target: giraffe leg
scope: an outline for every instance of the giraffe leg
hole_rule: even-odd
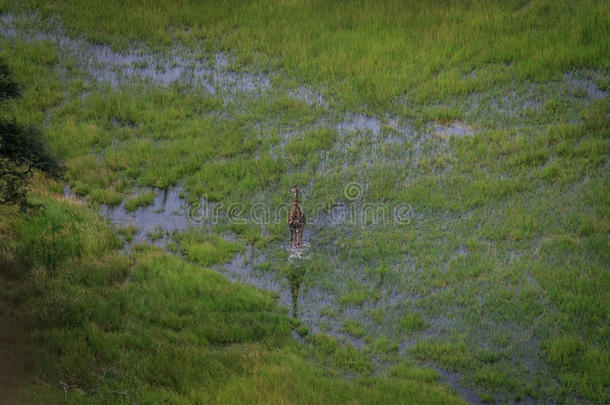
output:
[[[294,232],[291,228],[290,230],[290,249],[292,249],[293,245]]]
[[[302,240],[302,230],[299,230],[297,234],[297,243],[299,254],[301,250]]]

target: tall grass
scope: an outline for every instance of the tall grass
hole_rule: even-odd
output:
[[[234,52],[238,62],[229,69],[269,69],[275,87],[269,93],[225,99],[181,86],[155,87],[138,80],[114,89],[64,74],[70,64],[48,42],[2,39],[3,52],[23,85],[24,97],[13,109],[20,122],[44,124],[52,148],[65,158],[71,189],[96,201],[115,204],[141,189],[183,183],[192,200],[202,196],[225,204],[286,203],[293,184],[303,184],[304,209],[345,201],[343,186],[350,180],[363,184],[362,202],[410,203],[414,209],[410,224],[382,226],[311,227],[312,270],[303,283],[328,295],[331,304],[320,312],[319,329],[332,331],[331,322],[364,345],[363,352],[328,336],[307,337],[307,347],[292,346],[288,333],[296,327],[264,292],[229,283],[204,267],[228,260],[243,247],[202,231],[180,235],[174,249],[186,258],[173,257],[142,247],[129,259],[117,253],[113,233],[86,209],[50,200],[45,210],[29,218],[7,211],[2,217],[2,314],[12,322],[3,331],[32,326],[7,339],[10,349],[26,339],[26,372],[51,385],[33,384],[26,391],[63,399],[59,379],[69,385],[68,398],[74,401],[169,400],[177,402],[260,401],[271,398],[286,402],[370,400],[396,395],[416,401],[409,386],[434,403],[438,388],[413,385],[413,381],[434,381],[434,373],[410,367],[391,369],[388,380],[366,378],[352,383],[333,376],[346,372],[366,377],[371,371],[371,356],[392,363],[409,347],[406,355],[459,373],[461,382],[489,400],[519,400],[608,402],[608,230],[610,226],[608,154],[608,3],[599,1],[575,3],[537,0],[530,2],[297,2],[168,3],[148,2],[46,2],[38,8],[43,24],[58,16],[72,34],[125,49],[138,39],[162,50],[181,41],[188,45],[203,44],[209,57],[217,48]],[[380,116],[381,134],[358,130],[337,132],[337,117],[345,107],[359,108],[373,116],[377,107],[400,113],[414,126],[398,132],[391,117]],[[259,248],[271,243],[266,271],[285,275],[272,257],[286,231],[284,223],[262,229],[253,223],[216,226]],[[329,95],[329,107],[313,107],[290,95],[303,79]],[[474,133],[462,136],[440,135],[434,122],[450,125],[455,120],[467,121]],[[31,3],[5,2],[11,11],[27,9]],[[149,196],[130,202],[134,207],[151,200]],[[314,393],[308,384],[325,387]]]
[[[610,65],[609,52],[610,25],[607,17],[610,12],[607,2],[591,0],[581,2],[540,0],[499,2],[479,1],[379,1],[361,0],[329,2],[323,1],[254,2],[244,1],[199,3],[186,1],[166,3],[151,1],[125,3],[116,1],[102,3],[73,1],[35,4],[42,16],[58,15],[69,28],[95,42],[111,43],[122,48],[134,40],[143,40],[156,45],[179,40],[190,44],[203,42],[208,49],[231,49],[245,62],[259,64],[262,69],[275,65],[314,84],[322,82],[328,85],[332,96],[349,106],[390,106],[406,96],[407,101],[427,102],[453,95],[483,90],[491,84],[516,80],[549,80],[571,69],[582,68],[608,69]],[[35,5],[25,1],[22,7],[29,8]]]
[[[420,403],[463,403],[432,381],[422,382],[412,378],[376,378],[358,382],[326,374],[337,365],[314,363],[292,341],[290,331],[297,324],[278,306],[271,294],[243,285],[232,283],[218,273],[155,249],[140,247],[130,258],[119,253],[117,240],[109,227],[85,207],[53,197],[40,200],[46,207],[33,215],[12,212],[10,208],[2,207],[2,264],[0,278],[1,359],[3,370],[11,370],[12,375],[0,378],[0,389],[4,400],[26,403],[123,403],[168,401],[172,403],[312,403],[360,402],[395,403],[414,397]],[[357,355],[359,370],[368,370],[371,362],[352,347],[333,341],[333,349],[341,360],[338,366],[354,368],[352,358]],[[223,258],[225,246],[209,244],[205,264],[210,265]],[[312,344],[311,354],[321,350]]]

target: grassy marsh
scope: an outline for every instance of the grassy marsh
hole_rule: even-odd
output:
[[[608,68],[608,3],[601,1],[588,1],[581,5],[568,1],[500,2],[453,2],[414,1],[407,4],[399,1],[374,2],[365,0],[353,2],[292,1],[279,4],[265,2],[233,2],[230,7],[221,3],[196,4],[189,2],[162,5],[147,1],[131,4],[132,13],[124,13],[120,2],[109,2],[103,8],[91,4],[84,7],[78,1],[40,3],[38,10],[44,16],[59,16],[71,32],[81,34],[94,43],[108,43],[125,50],[133,40],[144,40],[157,47],[177,42],[189,45],[203,43],[207,49],[224,49],[236,52],[237,64],[252,64],[263,70],[281,68],[316,85],[322,81],[332,99],[353,107],[368,104],[386,107],[407,95],[406,102],[420,104],[484,90],[491,85],[519,80],[545,81],[555,79],[568,70],[582,68]],[[21,7],[27,10],[32,6],[26,0]]]
[[[418,396],[424,403],[462,403],[433,384],[425,384],[413,379],[370,379],[365,382],[350,382],[337,376],[326,376],[291,339],[289,333],[295,324],[266,292],[230,282],[215,272],[143,245],[128,258],[117,250],[121,245],[110,227],[87,209],[56,196],[38,198],[46,207],[32,218],[16,215],[2,222],[3,235],[14,231],[13,245],[3,238],[3,279],[1,291],[3,302],[12,302],[11,307],[3,306],[2,360],[5,365],[14,367],[14,374],[3,376],[1,388],[5,391],[18,381],[21,389],[4,400],[21,402],[120,403],[163,401],[174,403],[224,403],[228,401],[320,401],[329,397],[342,401],[368,398],[391,403],[406,394]],[[338,342],[333,342],[340,362],[329,367],[366,369],[368,360],[362,356],[351,359],[358,351]],[[312,353],[331,350],[326,346],[321,348],[308,346]],[[321,390],[309,391],[308,384],[315,384]],[[27,382],[18,379],[28,375]],[[11,214],[3,206],[3,214]]]
[[[130,4],[128,14],[115,1],[101,6],[46,2],[34,12],[27,2],[2,2],[2,52],[25,91],[12,110],[19,121],[42,125],[53,150],[64,158],[71,190],[90,202],[79,206],[51,192],[59,186],[46,183],[36,189],[48,208],[32,218],[6,212],[2,221],[3,312],[16,333],[3,338],[13,346],[24,338],[30,343],[19,353],[2,355],[38,379],[20,392],[35,401],[61,401],[67,384],[68,399],[77,402],[146,401],[197,402],[309,402],[335,401],[392,402],[405,396],[420,402],[455,401],[438,385],[446,371],[457,374],[456,382],[482,401],[607,402],[609,397],[608,266],[609,193],[608,4],[592,0],[579,8],[571,2],[445,3],[352,2],[346,3],[287,2],[270,8],[265,2],[194,5]],[[168,236],[164,228],[124,227],[123,238],[172,239],[174,256],[149,246],[134,244],[129,257],[119,251],[121,240],[93,211],[101,203],[139,214],[156,209],[157,188],[183,187],[188,202],[240,203],[246,211],[257,203],[275,205],[290,202],[289,189],[302,183],[305,209],[366,202],[407,203],[413,208],[409,223],[390,225],[310,223],[307,236],[312,254],[306,274],[298,281],[299,323],[277,307],[277,295],[227,280],[218,274],[226,261],[251,282],[280,292],[280,301],[289,307],[290,265],[282,253],[285,224],[219,224]],[[362,187],[356,202],[346,197],[344,186],[354,180]],[[300,331],[304,345],[292,341],[290,330]],[[33,331],[18,330],[19,325],[33,325]]]

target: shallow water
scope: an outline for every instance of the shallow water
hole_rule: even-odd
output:
[[[435,130],[439,135],[450,136],[459,136],[472,135],[473,133],[472,129],[466,125],[458,122],[454,122],[448,125],[435,124]]]
[[[11,15],[1,15],[0,20],[0,33],[7,38],[17,38],[31,42],[36,41],[47,41],[56,47],[60,55],[71,60],[77,69],[88,74],[91,78],[99,83],[108,83],[113,87],[133,83],[134,79],[144,81],[154,85],[168,86],[174,83],[187,83],[191,85],[200,85],[209,93],[263,92],[270,89],[271,85],[267,75],[228,70],[228,56],[219,52],[214,55],[216,63],[213,67],[206,59],[205,52],[176,45],[164,53],[154,52],[142,44],[136,44],[128,51],[115,51],[109,46],[94,44],[82,39],[71,38],[59,27],[54,27],[49,31],[42,30],[40,23],[36,24],[37,17],[32,15],[24,19],[33,23],[26,26],[19,23],[21,19]]]
[[[132,241],[125,242],[127,250],[132,244],[147,243],[157,246],[165,247],[172,238],[172,233],[185,231],[195,226],[189,216],[189,204],[181,197],[182,187],[176,186],[166,190],[154,189],[155,197],[152,205],[139,207],[135,210],[130,212],[124,207],[126,199],[118,206],[110,206],[102,204],[101,214],[118,228],[136,227]],[[64,196],[73,197],[68,185],[64,189]]]
[[[305,246],[300,255],[291,251],[288,260],[295,265],[295,271],[303,272],[297,276],[298,282],[294,282],[289,276],[280,274],[276,269],[264,271],[257,267],[267,258],[265,254],[256,251],[249,246],[243,254],[238,254],[228,263],[216,266],[219,271],[231,280],[246,283],[260,288],[277,292],[279,297],[279,303],[288,309],[292,315],[296,317],[309,327],[310,332],[315,333],[323,332],[335,337],[344,339],[360,349],[364,348],[364,341],[353,337],[342,331],[342,323],[340,319],[321,315],[323,309],[339,306],[336,295],[320,287],[312,276],[309,264],[307,246]],[[346,315],[352,317],[361,312],[366,306],[359,308],[345,308]],[[289,250],[288,242],[280,244],[274,248]]]
[[[180,83],[203,87],[205,91],[218,95],[224,100],[230,100],[234,93],[256,93],[274,90],[267,75],[229,70],[230,58],[221,52],[214,55],[215,64],[209,63],[202,52],[178,46],[162,54],[153,52],[140,44],[128,51],[118,52],[109,47],[92,44],[80,39],[71,38],[57,28],[52,32],[45,32],[34,26],[27,28],[18,24],[12,16],[1,16],[0,31],[3,36],[31,41],[48,41],[57,48],[61,58],[69,58],[74,61],[75,68],[86,74],[92,81],[114,87],[131,84],[134,80],[162,86]],[[286,242],[277,243],[264,252],[247,246],[245,253],[236,255],[230,262],[215,268],[232,280],[245,283],[279,293],[279,302],[306,324],[312,333],[322,332],[347,341],[360,349],[365,347],[365,341],[343,332],[344,321],[352,319],[360,321],[366,318],[366,312],[380,308],[392,308],[414,297],[398,289],[380,287],[380,299],[357,306],[341,306],[338,298],[347,281],[354,280],[361,283],[367,283],[363,275],[341,263],[332,263],[335,267],[331,274],[320,280],[314,270],[308,267],[308,259],[320,234],[336,227],[350,226],[349,207],[337,204],[329,213],[312,216],[304,235],[304,248],[300,255],[291,254],[290,261],[302,265],[303,275],[295,282],[276,270],[264,271],[256,266],[266,260],[271,251],[287,249],[288,229],[286,229]],[[124,206],[125,202],[116,207],[102,206],[100,213],[119,228],[126,228],[132,225],[136,228],[132,241],[126,244],[127,249],[135,243],[147,243],[164,247],[171,241],[173,232],[181,232],[201,225],[190,215],[189,205],[181,196],[182,189],[177,185],[166,190],[156,190],[153,204],[128,212]],[[340,136],[336,148],[341,150],[356,146],[365,139],[368,143],[361,151],[359,159],[372,162],[383,161],[382,145],[403,146],[413,143],[415,151],[423,152],[428,134],[415,129],[397,118],[369,116],[347,112],[328,118],[319,125],[337,130]],[[321,95],[312,90],[302,87],[289,93],[293,97],[314,105],[327,106],[328,104]],[[326,163],[332,169],[337,162],[329,159]],[[386,126],[395,131],[384,135]],[[458,386],[456,381],[447,380],[451,385]],[[329,307],[335,314],[328,315]],[[322,282],[333,284],[332,288]],[[71,194],[68,187],[65,194]]]
[[[321,215],[320,218],[312,218],[312,225],[306,228],[301,253],[289,247],[288,234],[285,242],[278,243],[270,248],[269,253],[276,249],[282,249],[289,252],[288,260],[296,266],[296,271],[302,272],[295,281],[275,269],[263,271],[257,266],[268,259],[266,253],[248,246],[245,251],[234,256],[232,261],[213,267],[234,282],[244,283],[277,293],[279,304],[287,308],[290,313],[308,326],[310,333],[324,333],[343,340],[360,349],[365,349],[365,340],[356,338],[343,331],[343,323],[349,319],[362,319],[368,311],[378,308],[392,308],[409,300],[419,298],[394,289],[382,289],[379,300],[375,302],[366,302],[359,306],[349,306],[343,307],[339,304],[336,292],[327,290],[320,285],[309,262],[312,252],[311,241],[316,239],[318,233],[342,224],[334,215]],[[126,210],[123,203],[117,207],[102,206],[101,212],[107,219],[118,227],[123,228],[133,225],[137,228],[131,243],[126,243],[127,250],[133,243],[147,243],[163,247],[172,239],[172,232],[180,232],[202,225],[192,221],[191,208],[181,196],[182,190],[178,185],[167,190],[156,189],[153,205],[141,207],[132,212]],[[457,374],[446,371],[432,364],[424,364],[439,371],[443,381],[469,402],[475,404],[481,403],[476,394],[461,385]],[[334,277],[345,280],[350,278],[351,269],[337,269]],[[163,230],[161,237],[153,240],[149,235],[159,229]],[[388,365],[375,361],[376,373],[380,372]],[[412,342],[403,342],[400,347],[400,351],[403,355]],[[64,193],[68,198],[75,198],[66,185]],[[336,315],[326,315],[323,311],[331,308],[336,311]],[[430,331],[447,325],[436,325],[434,320]]]
[[[381,124],[380,120],[374,117],[367,116],[359,114],[357,115],[348,113],[337,125],[337,130],[341,133],[349,131],[363,131],[365,132],[370,131],[374,135],[378,135],[381,130]]]
[[[302,101],[310,105],[318,106],[324,108],[328,108],[328,103],[322,95],[309,88],[302,86],[295,90],[291,90],[289,93],[294,99]]]

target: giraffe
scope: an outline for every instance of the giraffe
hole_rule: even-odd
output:
[[[301,248],[303,231],[306,224],[306,217],[299,205],[298,196],[299,190],[298,186],[295,185],[293,189],[294,196],[294,200],[292,208],[289,217],[288,223],[290,230],[290,248],[294,247],[293,246],[293,240],[299,252]]]

